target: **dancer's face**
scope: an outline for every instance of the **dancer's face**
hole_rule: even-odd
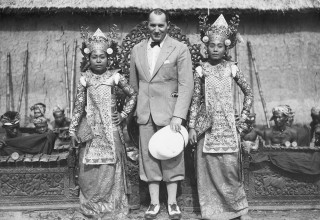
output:
[[[105,52],[102,50],[93,50],[90,56],[90,67],[93,72],[97,74],[101,74],[105,72],[107,68],[107,65],[108,61],[106,52]]]
[[[226,50],[226,47],[224,43],[224,39],[223,38],[215,37],[209,40],[207,47],[208,57],[209,59],[214,61],[221,60],[225,54]]]

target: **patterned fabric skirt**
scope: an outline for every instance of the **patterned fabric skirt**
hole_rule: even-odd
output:
[[[126,192],[125,168],[122,154],[124,154],[123,147],[118,131],[114,131],[114,136],[116,149],[117,159],[115,164],[97,165],[86,165],[82,163],[85,149],[84,147],[80,148],[79,162],[80,164],[79,176],[80,196],[80,210],[82,214],[90,219],[103,219],[107,220],[125,219],[129,211],[128,200]]]
[[[198,143],[196,162],[197,172],[197,184],[201,214],[203,219],[218,220],[225,220],[235,218],[245,214],[248,212],[248,205],[243,184],[240,180],[239,163],[239,157],[238,153],[203,153],[204,137]]]

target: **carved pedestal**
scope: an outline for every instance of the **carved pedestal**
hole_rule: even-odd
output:
[[[245,184],[248,201],[251,209],[277,210],[292,209],[320,208],[319,200],[320,202],[320,176],[316,175],[296,174],[288,172],[276,167],[272,163],[267,161],[256,164],[248,163],[248,157],[246,157],[245,170]]]
[[[1,160],[0,173],[0,209],[28,209],[28,206],[33,207],[41,207],[45,206],[49,208],[70,207],[74,207],[79,203],[78,198],[78,187],[75,186],[74,175],[75,177],[74,156],[68,153],[52,155],[54,159],[50,161],[48,159],[51,155],[46,155],[48,156],[46,160],[41,160],[42,155],[36,155],[32,157],[37,159],[26,162],[23,157],[20,161],[5,160]]]

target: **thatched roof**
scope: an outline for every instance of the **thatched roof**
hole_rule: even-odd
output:
[[[99,12],[145,12],[155,8],[161,8],[169,11],[173,13],[198,13],[210,11],[210,13],[215,13],[232,10],[233,11],[254,11],[265,12],[272,11],[276,12],[299,11],[319,11],[320,7],[320,0],[0,0],[0,11],[9,13],[19,11],[29,12],[46,11],[58,12],[60,11],[83,12],[81,11],[90,12],[94,11]]]

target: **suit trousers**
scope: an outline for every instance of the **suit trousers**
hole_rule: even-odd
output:
[[[150,115],[149,119],[147,124],[140,124],[139,127],[140,137],[139,160],[139,167],[140,177],[142,181],[149,182],[157,182],[162,180],[166,182],[173,182],[183,180],[185,175],[184,156],[183,152],[177,156],[171,159],[167,160],[159,160],[153,157],[150,153],[148,149],[149,140],[155,132],[162,128],[162,126],[157,126]]]

